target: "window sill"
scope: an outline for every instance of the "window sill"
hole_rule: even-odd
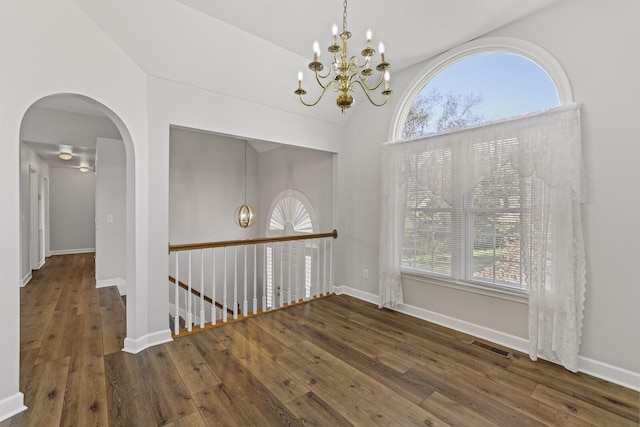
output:
[[[523,304],[528,304],[528,293],[523,290],[512,289],[485,285],[479,283],[463,282],[425,274],[417,270],[409,269],[405,267],[401,271],[402,278],[406,278],[412,280],[432,285],[441,286],[467,292],[475,293],[481,295],[511,301]]]

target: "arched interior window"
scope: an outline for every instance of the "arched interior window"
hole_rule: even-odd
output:
[[[305,233],[312,234],[317,228],[317,221],[315,212],[309,200],[302,192],[292,189],[288,189],[279,194],[273,201],[270,211],[267,235],[271,236],[278,235],[287,235]]]
[[[302,245],[269,244],[265,247],[266,278],[266,303],[268,308],[274,308],[279,305],[275,297],[280,296],[282,289],[278,282],[284,283],[288,278],[288,274],[295,274],[298,269],[304,279],[304,299],[310,298],[312,282],[312,258],[317,255],[314,242],[310,241]],[[272,203],[268,217],[267,236],[291,235],[298,234],[312,234],[318,231],[318,223],[315,211],[310,201],[302,192],[292,189],[287,189],[279,194]],[[279,277],[275,267],[282,263],[286,264],[291,260],[292,272],[282,270]]]

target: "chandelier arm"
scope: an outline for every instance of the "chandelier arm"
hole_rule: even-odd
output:
[[[358,82],[366,91],[374,91],[378,89],[384,81],[384,74],[382,74],[380,80],[375,86],[369,87],[366,83],[366,79],[364,79],[358,74],[354,74],[351,79],[355,78],[354,82]]]
[[[331,70],[328,71],[327,75],[324,76],[320,75],[318,71],[314,71],[317,83],[323,88],[323,93],[333,82],[333,80],[329,82],[326,86],[323,84],[321,79],[327,78],[331,73]]]
[[[332,85],[334,81],[332,81],[324,87],[321,83],[321,85],[323,89],[319,96],[314,102],[310,103],[305,102],[302,98],[302,95],[299,95],[300,100],[303,105],[311,107],[317,105],[319,102],[323,97],[326,92]]]
[[[353,83],[357,83],[358,84],[362,87],[363,91],[368,99],[373,105],[378,107],[382,106],[386,104],[389,98],[388,96],[385,96],[385,100],[381,103],[376,103],[371,97],[369,93],[370,89],[359,80],[354,80]]]

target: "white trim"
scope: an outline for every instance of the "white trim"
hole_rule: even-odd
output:
[[[401,277],[407,279],[431,285],[440,286],[481,295],[510,301],[522,304],[528,304],[528,294],[524,291],[520,291],[516,289],[510,289],[506,287],[502,287],[470,282],[459,282],[442,278],[435,277],[422,273],[418,270],[413,271],[404,266],[401,270]]]
[[[453,329],[473,336],[479,338],[526,353],[528,353],[528,347],[529,343],[527,339],[519,337],[479,325],[425,309],[407,304],[399,304],[396,310],[402,313],[433,323]]]
[[[1,400],[0,401],[0,422],[8,419],[26,410],[27,408],[24,404],[24,397],[22,392],[18,392]]]
[[[546,72],[556,87],[560,106],[573,103],[573,94],[567,74],[557,59],[544,49],[537,45],[525,40],[506,37],[488,37],[474,40],[454,48],[440,55],[427,63],[426,67],[420,72],[408,86],[396,106],[391,122],[388,141],[396,141],[401,139],[403,126],[412,103],[414,99],[427,84],[439,73],[452,64],[472,55],[495,52],[501,52],[515,54],[528,59],[537,64],[542,70]]]
[[[346,286],[334,286],[333,289],[334,293],[340,295],[344,294],[376,305],[377,306],[379,302],[379,296],[368,292]]]
[[[32,278],[32,272],[31,270],[21,279],[20,283],[20,287],[24,287],[29,283]]]
[[[116,284],[116,279],[104,279],[100,280],[96,280],[96,288],[102,288],[106,287],[115,286]]]
[[[399,304],[396,310],[402,313],[483,339],[528,354],[529,348],[529,343],[528,339],[523,338],[455,318],[408,304]],[[640,392],[640,373],[631,371],[602,362],[591,359],[584,356],[579,356],[578,371],[622,386]],[[345,294],[376,305],[378,304],[378,295],[345,286],[335,286],[333,291],[337,294]]]
[[[124,343],[124,347],[122,351],[134,354],[136,354],[150,347],[166,343],[173,341],[170,329],[164,329],[166,330],[159,331],[145,335],[137,339],[125,338]]]
[[[126,295],[127,283],[125,279],[118,277],[111,279],[106,279],[96,280],[96,288],[101,288],[113,286],[117,286],[120,296]]]
[[[116,281],[115,285],[117,286],[120,296],[123,296],[127,294],[127,281],[119,277],[118,277],[114,280]]]
[[[78,254],[85,253],[90,253],[95,252],[95,248],[79,248],[77,249],[55,250],[51,250],[50,252],[51,256],[58,255]]]
[[[579,371],[584,373],[628,388],[640,392],[640,373],[633,372],[628,370],[582,356],[579,356],[578,365]]]

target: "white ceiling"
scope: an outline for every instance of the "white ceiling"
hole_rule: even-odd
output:
[[[277,0],[245,0],[223,1],[199,0],[111,0],[107,2],[96,2],[92,0],[73,0],[75,4],[147,74],[179,82],[337,124],[345,124],[350,113],[342,115],[334,103],[327,101],[311,109],[301,106],[293,94],[298,67],[304,67],[310,59],[313,40],[318,40],[324,53],[330,40],[332,23],[342,26],[343,1]],[[367,27],[373,31],[374,49],[380,40],[386,44],[386,58],[392,65],[392,72],[414,65],[455,46],[510,23],[560,0],[401,0],[393,3],[376,0],[351,0],[348,6],[348,28],[353,34],[350,44],[358,52],[364,45],[364,35]],[[95,116],[103,116],[99,109],[81,98],[61,95],[38,101],[37,106]],[[247,45],[255,36],[289,53],[266,59],[260,49],[246,51],[247,64],[227,64],[225,55],[238,48],[247,49]],[[250,73],[240,86],[219,84],[234,79],[235,65],[246,68]],[[33,149],[57,166],[60,162],[43,148],[33,145]],[[252,145],[259,151],[271,149],[269,145],[251,141]]]
[[[351,0],[348,4],[347,25],[352,34],[352,42],[359,50],[364,46],[366,29],[371,28],[376,48],[378,41],[384,41],[393,70],[399,70],[415,64],[443,51],[512,22],[560,0],[402,0],[394,2],[363,0]],[[301,56],[311,57],[313,40],[318,40],[324,52],[331,38],[331,25],[335,23],[342,28],[343,0],[320,1],[300,0],[246,0],[224,1],[198,0],[175,0],[181,3],[261,38]]]

